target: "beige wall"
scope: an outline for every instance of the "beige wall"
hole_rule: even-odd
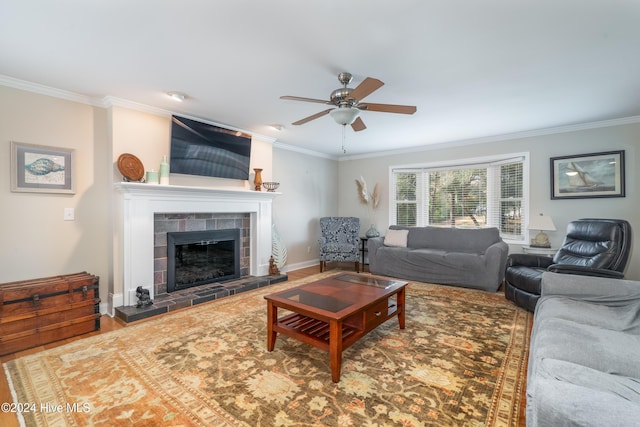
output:
[[[139,157],[148,169],[158,168],[163,155],[168,154],[170,126],[168,115],[145,113],[118,106],[104,108],[0,86],[0,170],[4,171],[0,180],[0,201],[2,208],[0,231],[4,244],[0,246],[0,283],[84,271],[100,276],[103,305],[107,302],[109,291],[119,290],[118,235],[113,219],[118,213],[112,184],[122,179],[114,164],[121,153],[129,152]],[[366,207],[358,203],[354,180],[362,174],[371,187],[376,181],[381,184],[383,197],[376,224],[382,230],[388,226],[388,172],[390,166],[409,163],[430,162],[517,152],[529,152],[531,163],[531,211],[551,214],[559,230],[549,234],[553,244],[559,244],[564,236],[562,231],[571,219],[588,216],[625,218],[631,221],[634,231],[634,251],[627,277],[640,280],[640,225],[638,183],[640,124],[624,125],[457,147],[338,161],[290,150],[253,138],[252,167],[264,168],[263,179],[281,182],[280,195],[274,199],[273,219],[277,229],[287,246],[289,255],[284,271],[315,264],[318,258],[318,217],[330,215],[355,215],[363,219],[363,233],[369,225]],[[549,157],[619,149],[626,150],[626,173],[627,197],[606,199],[551,200],[549,196]],[[74,148],[77,162],[75,195],[11,192],[9,182],[9,141]],[[185,185],[251,188],[251,182],[174,175],[170,176],[172,184]],[[76,208],[76,221],[63,221],[63,210],[68,207]]]
[[[338,211],[337,174],[338,168],[337,161],[283,149],[274,148],[273,174],[274,180],[281,183],[278,191],[283,193],[274,199],[273,206],[273,221],[279,234],[287,246],[288,254],[287,263],[283,269],[285,271],[316,264],[319,256],[318,238],[320,237],[318,217],[337,215]]]
[[[122,286],[118,229],[116,219],[120,213],[113,184],[122,179],[117,167],[117,159],[123,152],[131,153],[140,158],[147,170],[158,170],[163,155],[169,154],[170,140],[170,116],[137,111],[120,106],[98,107],[89,105],[85,100],[71,101],[7,87],[0,86],[0,146],[0,168],[5,171],[0,189],[0,203],[3,207],[0,224],[0,234],[5,244],[0,246],[0,283],[85,271],[100,276],[100,295],[104,313],[110,293],[121,291]],[[75,177],[76,191],[75,195],[42,193],[19,193],[10,191],[10,141],[75,149],[76,166]],[[252,182],[172,174],[170,182],[175,185],[209,186],[244,189],[252,189]],[[251,167],[263,168],[263,180],[272,180],[272,142],[255,137],[252,141],[252,154]],[[75,221],[63,221],[64,208],[75,208]]]
[[[124,153],[131,153],[140,159],[146,170],[153,170],[158,171],[163,155],[170,155],[170,141],[171,119],[169,114],[152,114],[118,106],[109,108],[113,166],[114,182],[122,181],[122,177],[117,168],[117,158]],[[169,181],[172,185],[224,187],[249,190],[253,188],[252,182],[246,181],[187,175],[172,174]],[[262,173],[263,181],[270,181],[272,176],[272,143],[255,135],[252,140],[252,148],[250,169],[259,168],[264,169]],[[253,171],[250,177],[253,181]]]
[[[170,114],[154,114],[117,106],[113,106],[108,109],[111,157],[112,182],[119,182],[123,179],[117,167],[117,161],[119,156],[124,153],[129,153],[138,157],[143,164],[145,169],[158,171],[163,155],[170,155],[170,141],[171,119]],[[124,285],[123,267],[121,262],[122,244],[120,233],[121,208],[119,193],[115,190],[111,189],[109,196],[113,198],[113,234],[111,242],[113,260],[113,279],[108,288],[109,302],[113,296],[122,294]],[[231,188],[242,190],[252,190],[254,174],[252,173],[249,181],[236,180],[174,174],[170,174],[170,184],[174,185]],[[272,171],[272,143],[256,137],[252,137],[252,146],[250,168],[258,167],[264,169],[262,173],[263,181],[271,181]]]
[[[542,212],[553,217],[557,232],[548,232],[552,245],[557,246],[562,242],[567,224],[573,219],[589,217],[616,218],[630,220],[634,233],[632,258],[627,271],[627,278],[640,280],[640,197],[638,186],[640,162],[639,142],[640,138],[640,124],[636,123],[570,132],[566,132],[487,143],[426,150],[407,153],[341,161],[339,168],[339,206],[341,215],[354,215],[360,217],[365,231],[369,221],[366,206],[359,203],[356,194],[355,179],[362,175],[371,188],[376,181],[380,183],[383,196],[377,216],[377,225],[380,230],[388,228],[389,167],[408,164],[436,162],[466,158],[473,158],[508,153],[530,152],[530,215]],[[564,200],[550,200],[550,157],[625,149],[626,171],[626,198],[616,198]],[[520,247],[512,247],[511,251],[521,251]]]
[[[101,298],[106,299],[106,287],[111,279],[110,214],[110,199],[109,164],[103,160],[108,158],[107,135],[107,115],[105,110],[83,104],[0,86],[0,168],[2,172],[0,180],[0,205],[2,209],[0,224],[0,235],[3,243],[0,247],[0,283],[85,271],[100,276]],[[10,141],[74,149],[76,164],[74,177],[76,184],[76,195],[10,192]],[[75,221],[63,221],[64,208],[75,208]]]

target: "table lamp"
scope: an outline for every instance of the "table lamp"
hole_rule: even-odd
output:
[[[556,228],[550,216],[544,216],[541,212],[541,214],[532,217],[529,223],[528,230],[539,230],[538,234],[532,239],[530,246],[533,247],[549,248],[551,247],[548,236],[544,231],[555,231]]]

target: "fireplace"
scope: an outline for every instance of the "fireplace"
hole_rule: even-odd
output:
[[[209,241],[232,240],[228,230],[238,229],[240,234],[239,243],[240,257],[238,278],[242,278],[250,275],[251,227],[251,221],[250,214],[238,212],[232,213],[158,213],[154,214],[154,289],[156,295],[172,292],[183,288],[179,287],[170,289],[169,284],[170,279],[169,272],[173,270],[175,261],[175,253],[168,254],[175,242],[169,242],[169,237],[182,236],[178,242],[179,244],[198,243],[202,241]],[[211,277],[203,277],[202,280],[188,279],[184,282],[199,282],[199,284],[211,283],[215,278]],[[232,278],[227,272],[216,276],[225,276],[215,281],[226,280]],[[197,248],[193,245],[187,255],[195,255]],[[184,250],[188,248],[178,248],[178,255],[182,255],[184,261]],[[202,252],[206,253],[205,249],[206,245],[198,245]],[[223,247],[222,243],[217,250]],[[219,231],[223,233],[211,233]],[[223,239],[217,238],[222,235]],[[210,253],[213,248],[209,248]]]
[[[195,286],[221,281],[240,278],[241,229],[229,229],[202,231],[176,232],[167,232],[167,291],[171,292]]]
[[[120,196],[115,199],[115,209],[122,214],[116,216],[114,255],[114,278],[113,287],[109,289],[109,311],[113,313],[115,307],[137,305],[136,289],[140,286],[150,291],[150,298],[166,292],[166,271],[167,261],[166,236],[163,248],[161,231],[154,227],[154,217],[158,214],[178,216],[186,212],[196,215],[192,221],[187,219],[175,228],[165,228],[164,232],[189,231],[198,231],[203,229],[199,224],[213,221],[200,219],[200,215],[214,213],[227,216],[233,213],[243,213],[246,230],[242,232],[241,276],[266,276],[269,271],[269,259],[272,247],[272,200],[280,193],[219,188],[192,187],[172,185],[151,185],[140,183],[123,182],[113,184]],[[215,229],[242,228],[238,224],[222,226],[218,223]]]

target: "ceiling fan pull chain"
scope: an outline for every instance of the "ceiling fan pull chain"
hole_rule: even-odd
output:
[[[346,131],[346,124],[343,124],[342,133],[342,148],[343,154],[346,154],[347,152],[345,145]]]

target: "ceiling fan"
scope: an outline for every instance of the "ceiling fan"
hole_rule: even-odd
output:
[[[343,85],[343,87],[335,90],[331,93],[329,100],[324,100],[292,96],[281,96],[280,99],[308,102],[321,103],[335,106],[292,123],[292,125],[301,125],[326,115],[330,114],[338,124],[345,125],[351,125],[352,129],[357,132],[366,129],[365,124],[359,116],[360,111],[373,111],[390,113],[411,114],[415,113],[417,109],[413,106],[372,103],[360,102],[366,97],[384,85],[383,81],[369,77],[366,78],[354,89],[347,87],[354,77],[349,73],[343,72],[338,75],[338,79]]]

